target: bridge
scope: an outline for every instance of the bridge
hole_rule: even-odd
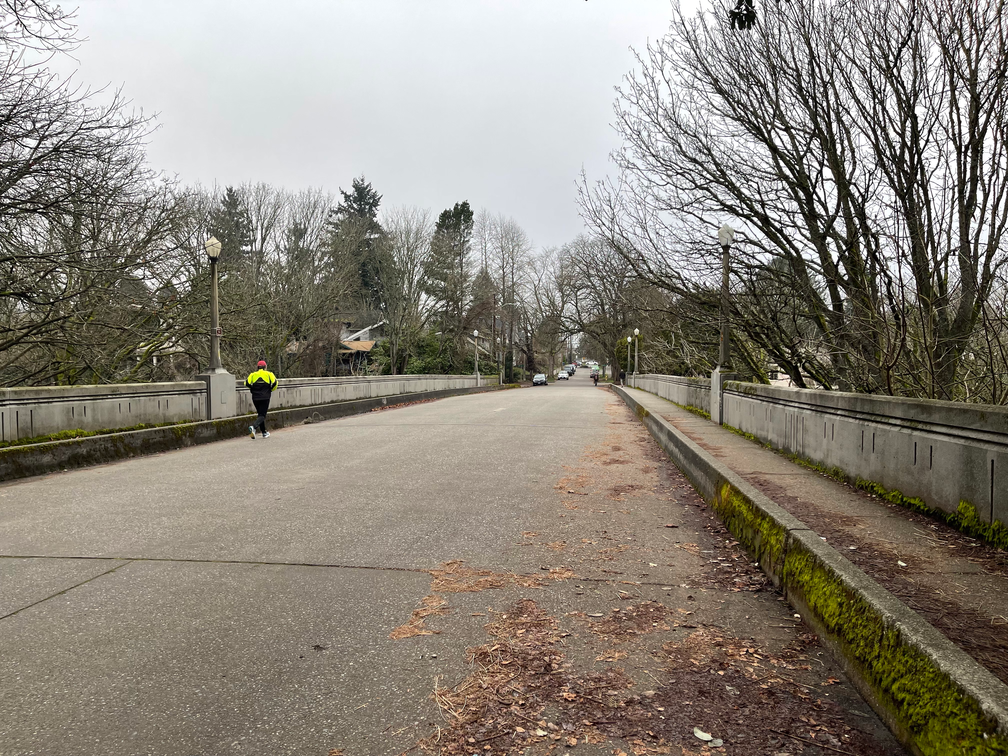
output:
[[[596,387],[582,370],[567,384],[457,395],[279,429],[267,439],[238,438],[0,484],[0,754],[212,754],[587,753],[898,754],[929,736],[998,740],[1003,688],[1003,553],[948,527],[801,466],[651,392]],[[968,732],[948,718],[909,732],[877,683],[795,567],[799,556],[815,570],[825,563],[849,600],[880,611],[896,650],[933,660],[910,671],[959,690]],[[853,572],[831,558],[835,550],[857,562]]]

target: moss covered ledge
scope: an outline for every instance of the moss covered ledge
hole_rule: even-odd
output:
[[[793,606],[843,662],[850,677],[897,736],[912,752],[926,756],[964,755],[975,756],[1008,756],[1008,688],[928,623],[847,560],[814,532],[683,434],[669,422],[651,412],[642,417],[645,426],[713,507],[731,532],[782,589]],[[615,389],[635,412],[639,404],[628,393]]]
[[[719,487],[713,503],[714,508],[719,517],[752,557],[757,560],[778,586],[782,568],[787,530],[780,522],[761,509],[748,497],[728,481],[723,481]]]
[[[998,728],[997,718],[981,708],[976,691],[965,691],[926,649],[952,643],[928,625],[923,632],[933,638],[920,638],[919,618],[861,572],[862,586],[851,580],[850,569],[836,570],[823,552],[832,548],[813,541],[814,533],[793,534],[788,540],[781,579],[790,602],[803,608],[811,624],[844,658],[845,662],[880,708],[886,711],[890,727],[927,756],[953,754],[1008,754],[1008,739]],[[993,678],[979,682],[1000,686]]]

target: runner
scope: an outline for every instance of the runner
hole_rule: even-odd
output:
[[[264,439],[270,436],[266,429],[266,419],[272,392],[276,390],[278,383],[276,376],[266,369],[267,364],[264,360],[260,360],[255,371],[248,376],[245,383],[250,391],[254,405],[258,414],[255,424],[249,427],[250,436],[254,441],[257,427],[261,432]]]

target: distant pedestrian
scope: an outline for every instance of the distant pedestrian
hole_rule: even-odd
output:
[[[622,369],[620,372],[620,385],[623,386],[625,385],[626,372]]]
[[[249,427],[250,437],[255,440],[256,429],[260,429],[263,439],[270,436],[266,429],[266,417],[269,407],[272,392],[276,390],[278,384],[276,376],[266,369],[267,364],[264,360],[260,360],[257,365],[258,369],[247,376],[245,384],[250,391],[254,405],[258,414],[255,424]]]

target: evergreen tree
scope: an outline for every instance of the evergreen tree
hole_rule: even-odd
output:
[[[363,176],[353,179],[350,192],[340,188],[342,200],[331,212],[328,224],[331,249],[337,258],[347,255],[352,257],[357,267],[359,279],[359,292],[361,303],[366,309],[374,309],[380,297],[381,286],[378,241],[383,233],[377,217],[382,197]]]
[[[459,348],[466,326],[466,316],[470,290],[471,274],[471,245],[474,220],[474,215],[467,200],[441,212],[436,223],[427,275],[427,292],[435,301],[437,310],[440,314],[443,346],[447,341]]]
[[[251,219],[239,193],[234,187],[228,185],[223,196],[210,213],[208,232],[219,240],[222,246],[221,259],[222,266],[231,267],[248,260],[251,254],[252,242]]]
[[[340,188],[342,200],[334,211],[339,218],[353,217],[370,220],[375,223],[382,198],[365,179],[363,175],[352,180],[352,190],[348,192]]]

